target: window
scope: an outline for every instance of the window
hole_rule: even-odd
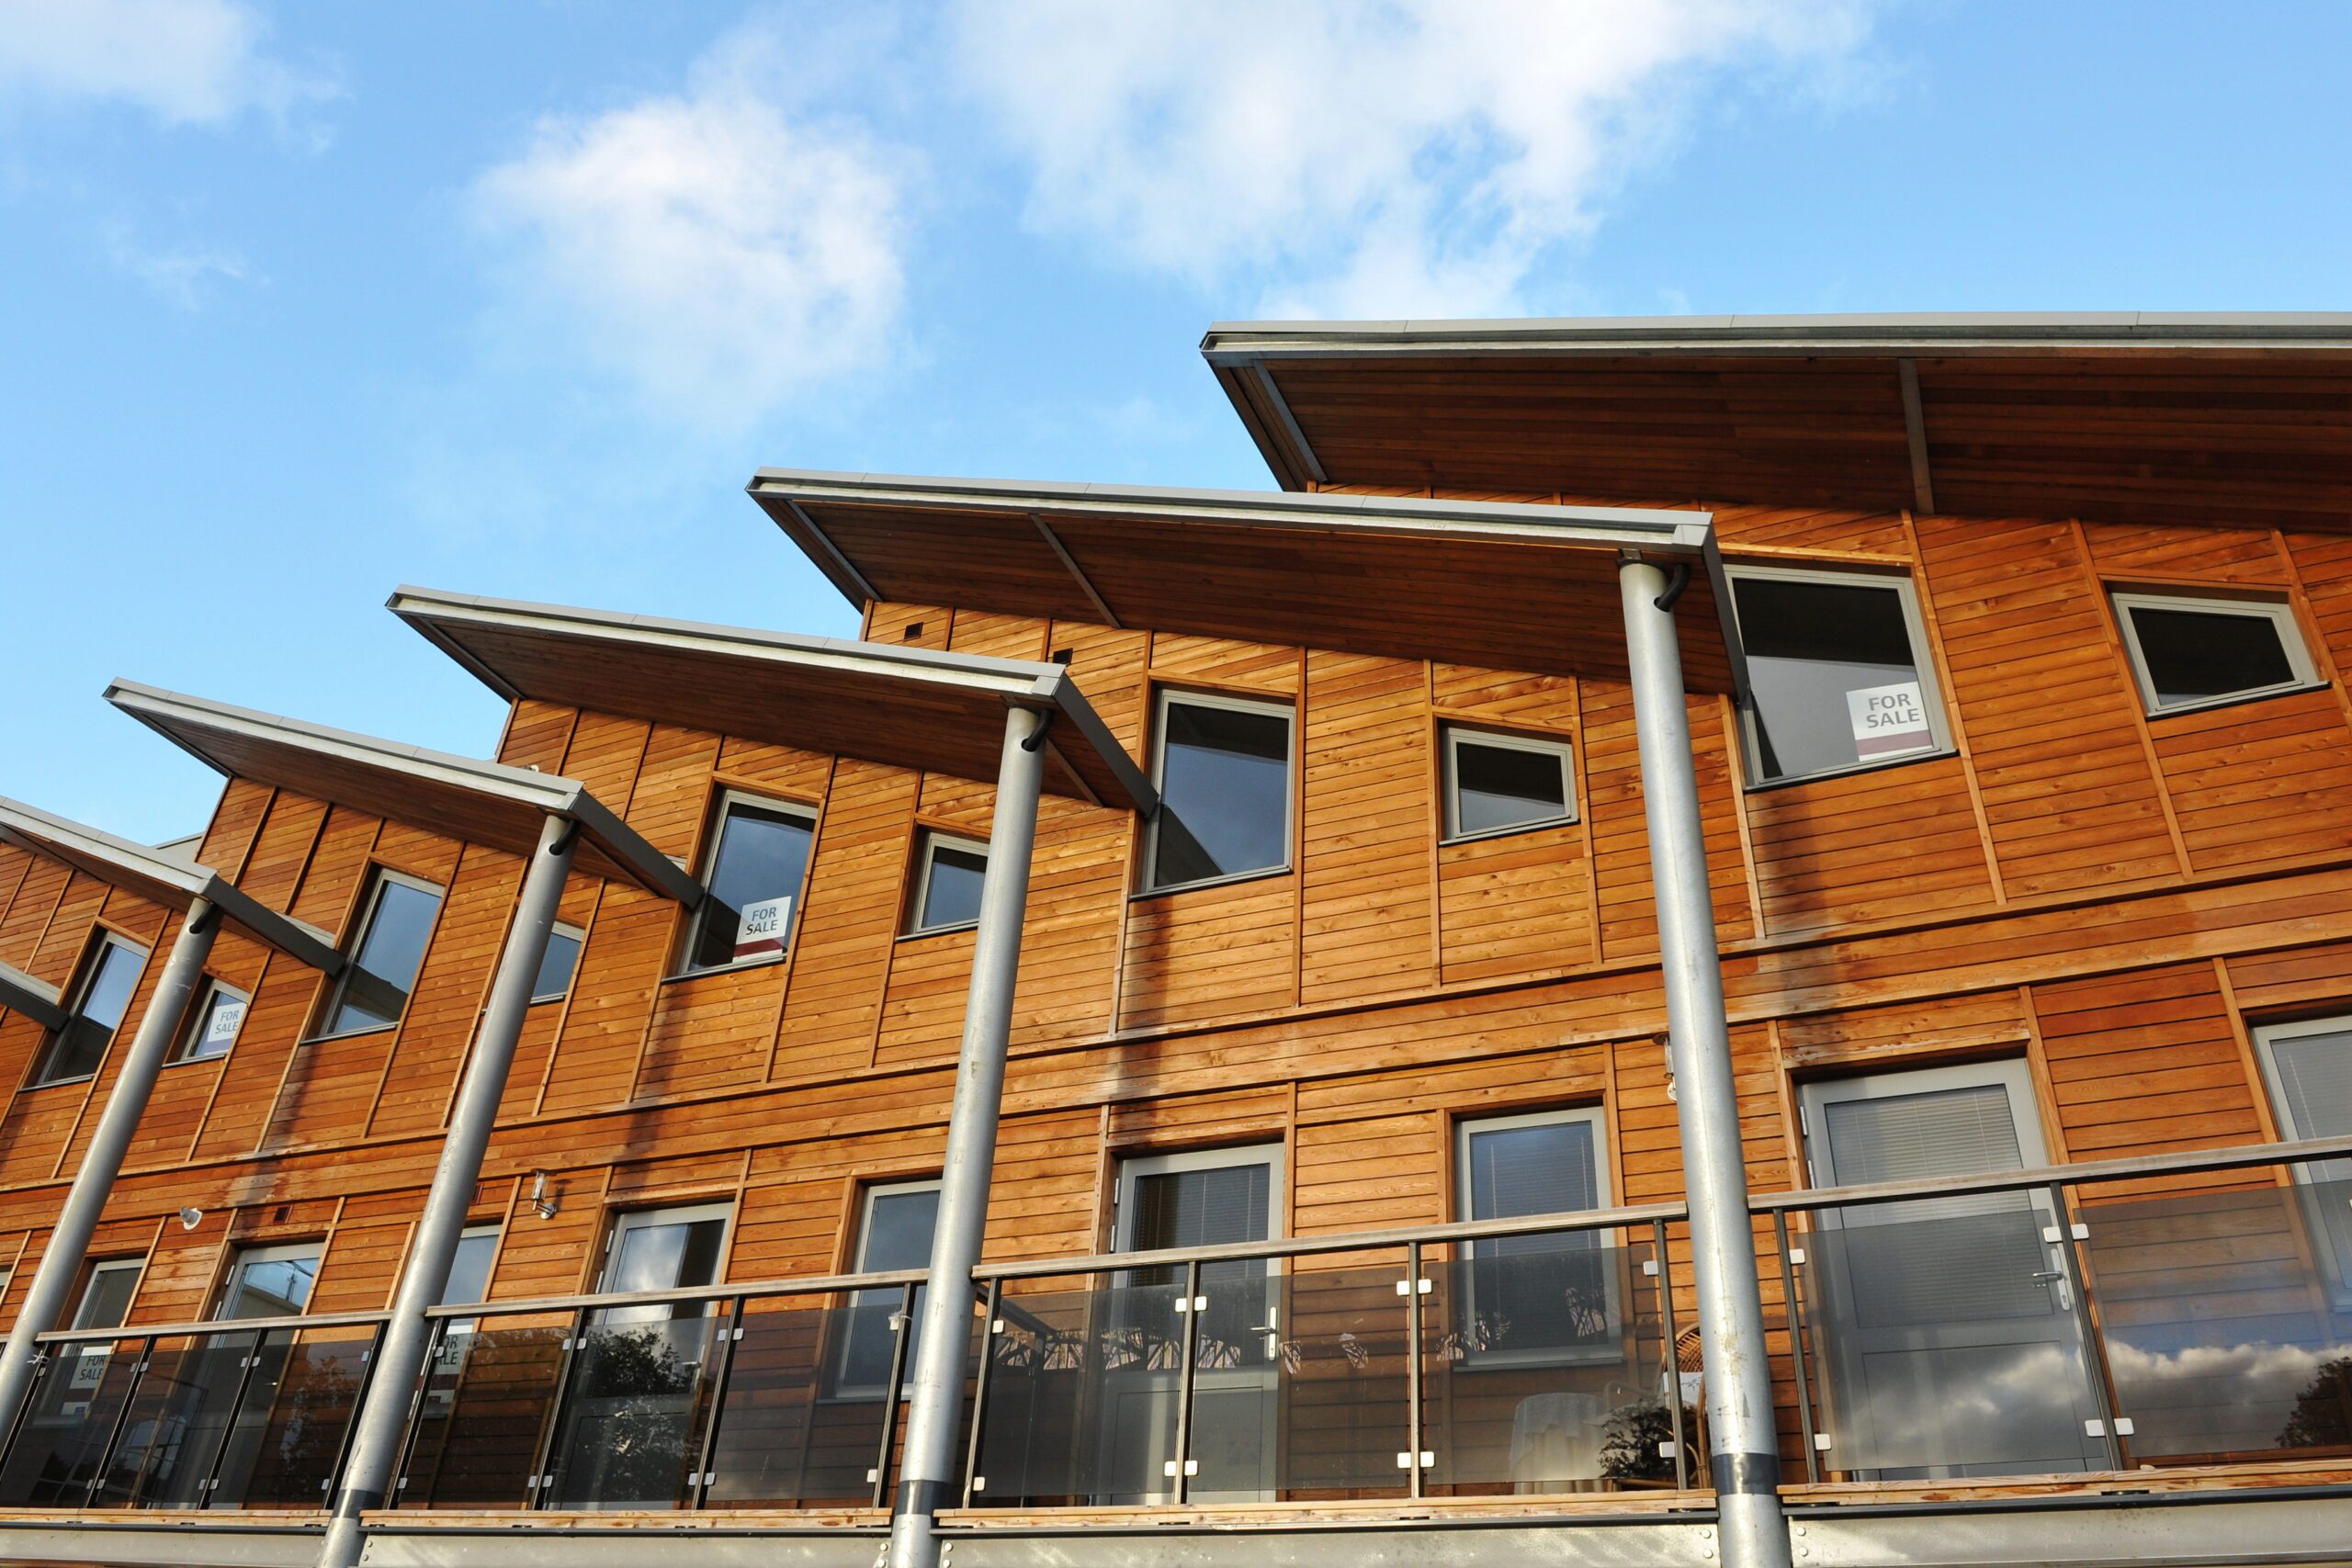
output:
[[[795,901],[805,876],[814,829],[814,815],[803,809],[760,801],[730,791],[721,795],[703,881],[708,893],[692,921],[684,967],[690,973],[782,956],[790,936]]]
[[[559,922],[550,931],[543,955],[537,970],[530,998],[532,1003],[560,999],[569,992],[585,936],[581,928]]]
[[[233,1044],[248,1011],[250,996],[214,978],[207,980],[171,1060],[178,1063],[214,1059],[227,1054]]]
[[[469,1226],[462,1232],[438,1303],[442,1305],[469,1303],[484,1301],[499,1238],[499,1228],[495,1225]]]
[[[1575,810],[1570,747],[1566,741],[1480,731],[1449,725],[1444,728],[1445,838],[1451,842],[1572,821]]]
[[[921,836],[910,935],[968,928],[978,923],[987,863],[987,844],[927,831]]]
[[[321,1038],[395,1026],[401,1017],[438,912],[442,893],[431,885],[379,868],[368,895],[351,951],[351,960],[336,985]]]
[[[99,1260],[89,1268],[75,1308],[66,1326],[74,1330],[117,1327],[123,1324],[143,1271],[144,1259]]]
[[[1154,744],[1154,779],[1161,803],[1149,824],[1147,854],[1148,889],[1158,890],[1196,885],[1286,866],[1290,863],[1291,713],[1283,706],[1191,694],[1161,693]]]
[[[2257,1027],[2254,1033],[2283,1137],[2291,1141],[2352,1135],[2352,1016]],[[2341,1308],[2352,1304],[2352,1157],[2307,1162],[2297,1172],[2323,1241]]]
[[[2243,698],[2297,689],[2312,683],[2316,676],[2290,606],[2284,602],[2200,598],[2172,594],[2115,591],[2110,596],[2147,711],[2153,715],[2192,709]]]
[[[88,1077],[97,1070],[124,1016],[146,957],[145,951],[110,934],[101,936],[84,962],[66,1023],[51,1033],[32,1081],[34,1087]]]
[[[1947,747],[1941,703],[1930,670],[1919,654],[1926,642],[1908,579],[1854,572],[1828,572],[1743,567],[1730,570],[1736,618],[1747,660],[1750,694],[1743,714],[1750,783],[1761,784],[1845,771]]]
[[[217,1320],[299,1315],[304,1311],[318,1272],[322,1253],[321,1243],[309,1243],[248,1247],[237,1252],[211,1316]]]
[[[928,1269],[938,1208],[939,1180],[930,1179],[873,1186],[865,1190],[854,1271],[862,1273]],[[857,1292],[852,1297],[836,1368],[835,1393],[844,1397],[879,1397],[887,1385],[893,1351],[892,1320],[904,1298],[900,1289],[885,1287]],[[914,1315],[907,1329],[906,1366],[912,1367],[924,1294],[919,1286],[914,1298]]]
[[[1466,1352],[1484,1363],[1614,1359],[1620,1355],[1618,1291],[1611,1254],[1600,1231],[1556,1231],[1472,1241],[1466,1250]],[[1600,1156],[1602,1113],[1596,1108],[1516,1115],[1460,1122],[1457,1127],[1457,1175],[1464,1216],[1475,1222],[1596,1209],[1608,1203],[1606,1171]]]

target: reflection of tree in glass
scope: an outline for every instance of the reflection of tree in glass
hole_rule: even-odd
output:
[[[1673,1415],[1668,1401],[1654,1397],[1623,1406],[1612,1412],[1604,1425],[1600,1456],[1602,1478],[1614,1481],[1672,1481],[1676,1474]],[[1682,1412],[1683,1431],[1695,1430],[1695,1416],[1687,1405]]]
[[[632,1330],[593,1330],[590,1342],[594,1375],[587,1395],[594,1403],[593,1427],[572,1439],[593,1442],[599,1457],[599,1492],[605,1497],[639,1498],[662,1495],[678,1483],[682,1398],[691,1391],[696,1368],[681,1362],[675,1347],[662,1331],[666,1325],[648,1325]]]
[[[2281,1448],[2332,1448],[2352,1446],[2352,1357],[2339,1357],[2322,1365],[2310,1384],[2298,1394],[2294,1408],[2277,1441]]]
[[[312,1502],[319,1494],[319,1483],[328,1478],[338,1454],[356,1395],[356,1376],[345,1369],[343,1357],[332,1354],[315,1361],[301,1359],[299,1349],[272,1421],[272,1444],[249,1489],[249,1501]]]

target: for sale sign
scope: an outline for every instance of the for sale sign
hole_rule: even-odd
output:
[[[1929,749],[1935,744],[1917,682],[1907,682],[1847,692],[1852,732],[1860,757],[1868,760]]]
[[[759,956],[782,953],[790,917],[793,897],[787,896],[748,903],[741,909],[733,956],[738,962]]]

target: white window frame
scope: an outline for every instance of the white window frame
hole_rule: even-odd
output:
[[[197,996],[195,1006],[188,1011],[167,1065],[224,1060],[233,1051],[246,1021],[250,1021],[253,995],[215,976],[207,976]],[[219,1052],[201,1055],[194,1055],[198,1031],[207,1017],[215,998],[225,995],[243,1003],[246,1010],[229,1043]]]
[[[1573,746],[1569,739],[1489,729],[1446,719],[1441,723],[1443,844],[1465,843],[1570,824],[1577,821],[1578,805]],[[1469,832],[1462,831],[1458,772],[1458,750],[1463,743],[1554,757],[1561,769],[1564,810],[1553,816]]]
[[[1883,588],[1897,594],[1933,744],[1919,750],[1814,772],[1784,773],[1769,779],[1762,775],[1757,705],[1752,692],[1737,705],[1743,759],[1743,776],[1751,790],[1857,773],[1954,755],[1954,746],[1932,651],[1919,604],[1917,585],[1910,574],[1861,569],[1823,570],[1726,562],[1724,568],[1730,612],[1745,646],[1746,633],[1740,620],[1736,583],[1742,579]]]
[[[1261,1163],[1269,1167],[1267,1235],[1270,1240],[1284,1237],[1285,1190],[1284,1147],[1278,1142],[1120,1157],[1114,1187],[1113,1252],[1135,1251],[1134,1227],[1138,1211],[1135,1189],[1140,1178],[1198,1169],[1215,1169]],[[1266,1259],[1268,1274],[1280,1273],[1281,1258]]]
[[[142,1258],[101,1259],[93,1263],[75,1299],[74,1310],[68,1316],[63,1326],[75,1329],[87,1326],[82,1320],[83,1314],[89,1305],[101,1275],[129,1271],[142,1278],[149,1259]],[[136,1304],[137,1286],[134,1284],[133,1294],[126,1303],[124,1318],[127,1323],[130,1309]]]
[[[2292,1107],[2279,1089],[2275,1043],[2318,1034],[2352,1033],[2352,1015],[2336,1015],[2256,1025],[2250,1030],[2267,1094],[2283,1139],[2292,1142],[2314,1135],[2296,1124]],[[2330,1269],[2330,1293],[2337,1312],[2352,1309],[2352,1257],[2338,1255],[2333,1233],[2317,1212],[2311,1213],[2308,1226]],[[2314,1168],[2311,1162],[2300,1162],[2292,1168],[2296,1184],[2306,1190],[2305,1203],[2313,1206],[2316,1194],[2308,1190],[2322,1183],[2339,1179]]]
[[[807,891],[815,863],[815,836],[819,820],[817,810],[800,802],[762,795],[730,787],[720,790],[709,812],[707,840],[695,880],[707,893],[710,878],[715,874],[729,815],[735,806],[741,805],[803,820],[810,830],[811,841],[799,885],[790,891],[793,901],[789,928],[780,952],[703,967],[693,963],[711,903],[706,897],[684,921],[684,934],[670,978],[679,979],[782,963],[791,955],[801,929]]]
[[[985,861],[989,854],[989,842],[931,829],[920,829],[911,900],[904,936],[916,937],[978,929],[978,919],[931,924],[923,924],[922,914],[927,903],[936,852],[942,847],[975,853]]]
[[[2321,684],[2291,604],[2283,599],[2219,597],[2153,589],[2109,588],[2108,596],[2145,713],[2152,717],[2187,713],[2310,689]],[[2160,704],[2131,611],[2140,608],[2230,615],[2269,622],[2293,674],[2289,681],[2185,702]]]
[[[737,1206],[733,1199],[710,1202],[625,1209],[611,1213],[606,1228],[604,1249],[597,1267],[598,1293],[612,1290],[611,1271],[618,1260],[623,1236],[630,1230],[663,1224],[691,1224],[715,1219],[723,1222],[722,1239],[714,1290],[723,1279],[732,1239],[732,1224]]]
[[[1597,1105],[1491,1116],[1456,1118],[1453,1129],[1456,1192],[1463,1219],[1472,1220],[1471,1139],[1476,1134],[1544,1125],[1584,1124],[1590,1128],[1594,1153],[1596,1211],[1614,1206],[1605,1109]],[[1575,1348],[1477,1349],[1464,1347],[1464,1361],[1484,1368],[1545,1365],[1606,1365],[1624,1360],[1623,1343]],[[1593,1247],[1602,1257],[1601,1269],[1606,1299],[1604,1309],[1609,1334],[1622,1342],[1625,1316],[1617,1271],[1609,1257],[1611,1239],[1595,1230]],[[1464,1245],[1460,1315],[1467,1322],[1476,1321],[1475,1270],[1479,1244],[1475,1238]]]
[[[857,1227],[850,1273],[868,1272],[865,1256],[872,1235],[874,1208],[877,1200],[883,1197],[940,1191],[944,1184],[942,1177],[868,1183],[860,1190]],[[881,1384],[852,1383],[842,1376],[851,1352],[854,1317],[846,1317],[830,1362],[829,1397],[848,1401],[880,1399],[885,1392]],[[899,1397],[902,1402],[911,1397],[910,1377],[902,1381]],[[856,1297],[868,1292],[853,1292],[847,1308],[855,1310]],[[895,1292],[894,1287],[874,1287],[877,1292]],[[913,1370],[910,1361],[906,1370],[910,1375]]]
[[[1149,777],[1156,792],[1163,787],[1169,708],[1179,704],[1282,718],[1285,727],[1283,856],[1278,863],[1189,881],[1160,883],[1155,881],[1162,814],[1155,810],[1147,823],[1141,869],[1143,896],[1208,887],[1289,873],[1296,863],[1296,800],[1299,774],[1299,728],[1296,704],[1275,698],[1246,698],[1179,687],[1159,687],[1154,694]]]
[[[315,1260],[322,1269],[325,1242],[322,1238],[298,1242],[234,1247],[217,1286],[205,1322],[243,1322],[221,1315],[236,1291],[240,1275],[249,1265],[293,1260],[306,1256]],[[313,1289],[318,1275],[312,1274]],[[307,1297],[302,1311],[308,1312]]]
[[[425,952],[420,955],[417,973],[411,977],[407,997],[412,1000],[447,902],[447,888],[379,864],[371,866],[362,913],[339,949],[347,963],[337,977],[320,1017],[319,1031],[307,1037],[305,1043],[353,1037],[399,1029],[405,1017],[405,1002],[400,1017],[388,1023],[330,1032],[327,1026],[340,1010],[353,976],[357,972],[358,956],[378,917],[385,886],[393,882],[433,896],[435,902],[433,926],[427,936]]]
[[[94,1080],[102,1071],[123,1028],[130,1022],[132,1006],[153,950],[107,928],[99,927],[85,948],[76,972],[67,1025],[45,1031],[26,1087],[34,1089]],[[47,1077],[44,1072],[71,1022],[82,1021],[83,1010],[103,966],[105,950],[117,946],[132,955],[136,966],[131,995],[126,998],[124,1015],[112,1028],[107,1049],[88,1072],[59,1077]]]
[[[568,922],[557,921],[550,926],[550,940],[559,936],[570,939],[579,945],[572,966],[561,989],[551,992],[534,992],[526,1005],[535,1006],[544,1003],[562,1000],[570,995],[578,976],[581,959],[584,957],[586,933],[583,928]]]

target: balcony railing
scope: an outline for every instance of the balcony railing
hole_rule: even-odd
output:
[[[986,1511],[1603,1495],[1705,1507],[1694,1331],[1677,1316],[1679,1203],[1234,1246],[992,1264],[982,1269],[964,1414],[962,1505]],[[1795,1429],[1808,1479],[1883,1483],[2352,1458],[2352,1138],[1965,1179],[1759,1196],[1787,1289]],[[415,1390],[393,1508],[468,1511],[882,1509],[894,1489],[922,1274],[903,1271],[436,1308],[428,1369]],[[0,1461],[0,1506],[50,1509],[316,1509],[329,1497],[385,1318],[364,1314],[49,1334],[41,1374]]]

